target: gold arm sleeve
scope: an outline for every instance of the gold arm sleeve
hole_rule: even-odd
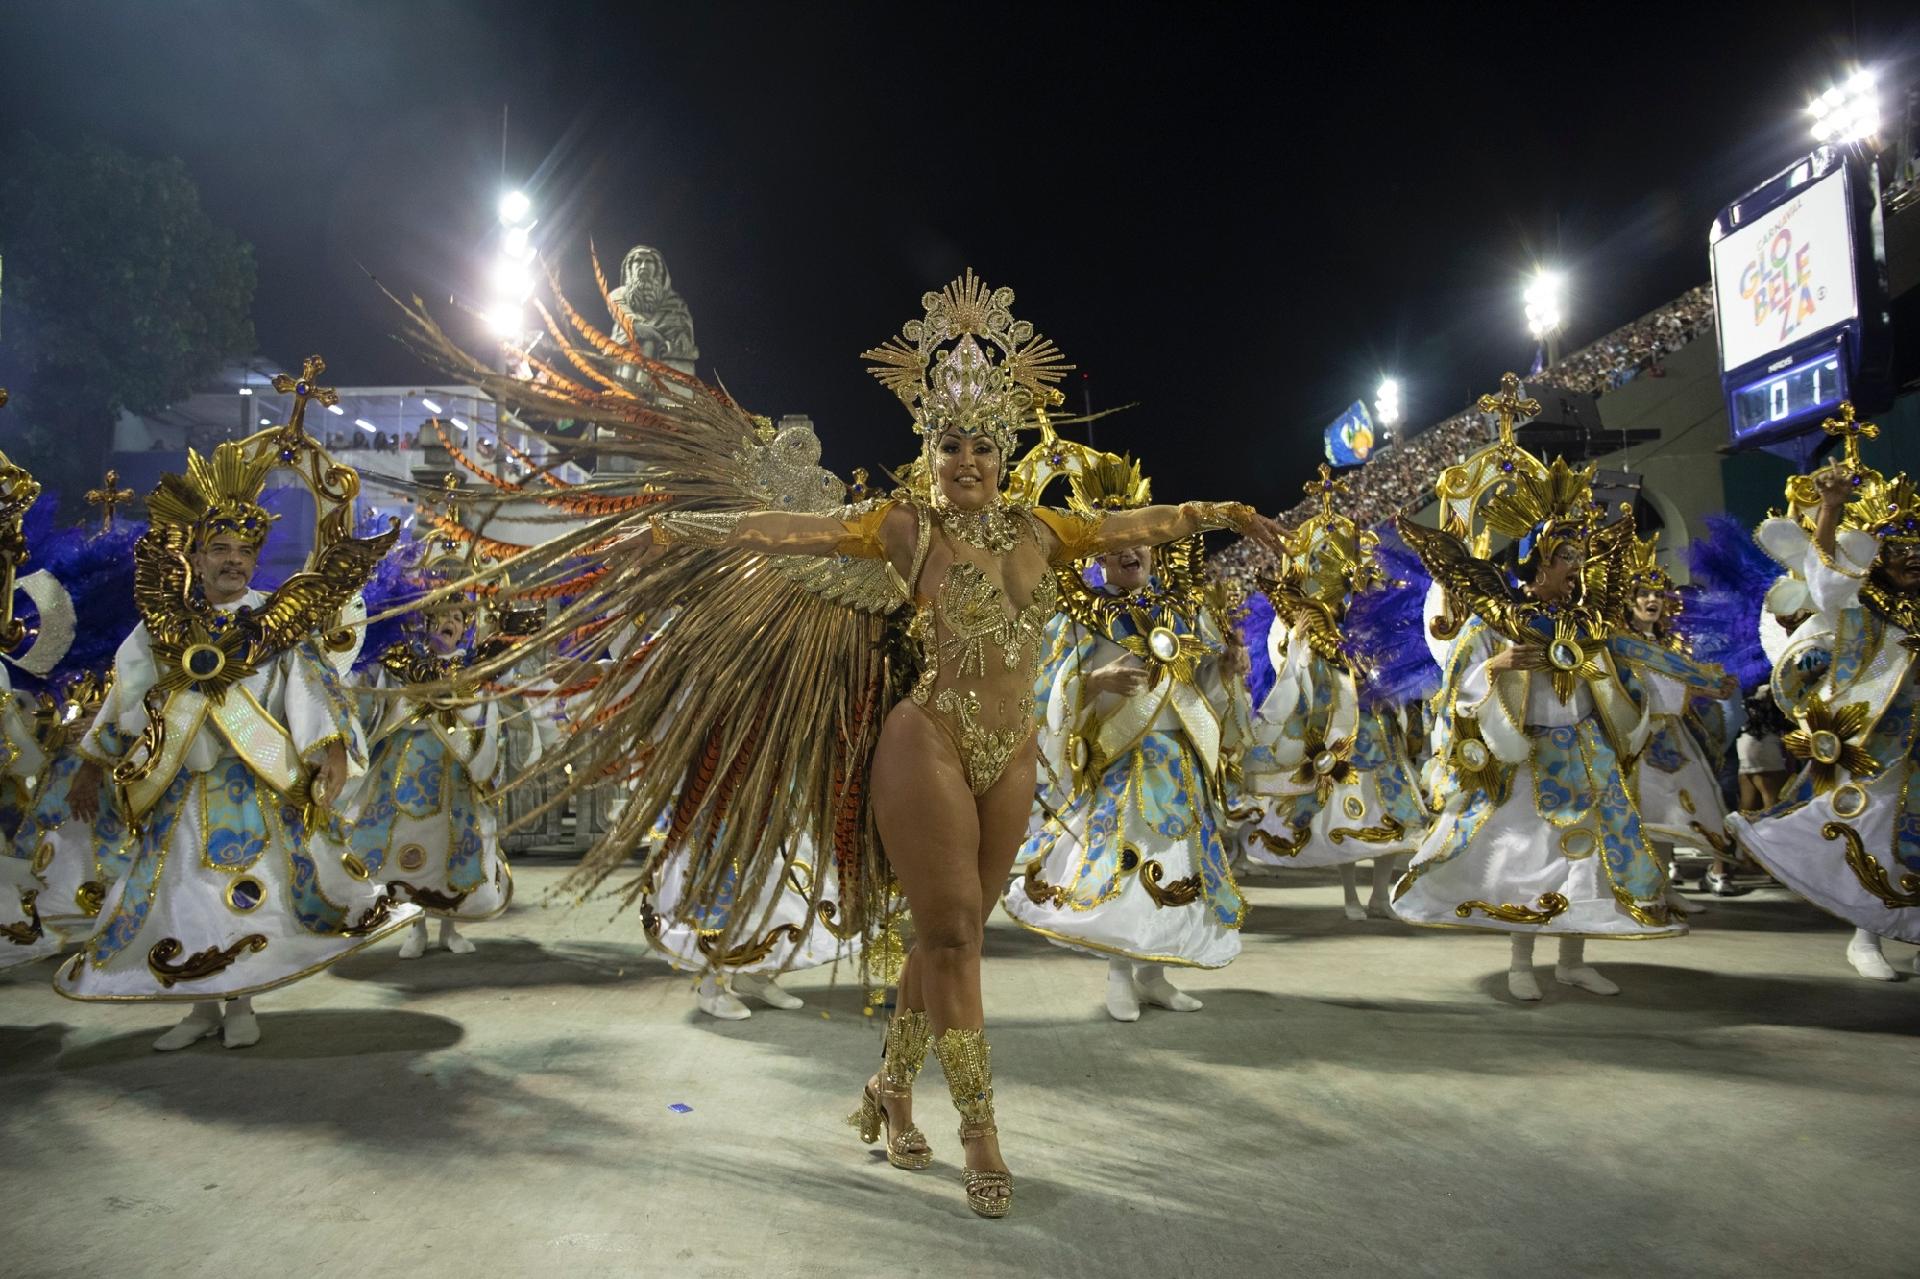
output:
[[[887,552],[881,537],[882,525],[897,503],[889,500],[876,503],[872,509],[852,519],[841,521],[845,532],[837,546],[838,553],[854,558],[886,559]]]
[[[1106,519],[1101,515],[1085,515],[1053,508],[1035,507],[1031,513],[1053,533],[1061,544],[1052,561],[1057,565],[1071,564],[1097,553],[1101,546],[1100,531]]]

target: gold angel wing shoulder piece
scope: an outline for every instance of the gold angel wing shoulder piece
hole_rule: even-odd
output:
[[[310,569],[293,575],[274,591],[255,616],[264,646],[276,652],[297,644],[316,632],[330,626],[341,608],[363,586],[399,536],[397,527],[370,538],[342,538],[327,546]]]
[[[1516,643],[1524,639],[1512,594],[1502,572],[1489,561],[1474,556],[1465,542],[1446,531],[1425,526],[1403,515],[1396,520],[1396,527],[1405,543],[1417,553],[1434,580],[1440,583],[1450,596]]]
[[[186,643],[191,625],[190,593],[193,576],[187,554],[189,535],[188,526],[176,523],[156,522],[136,541],[133,550],[135,565],[134,586],[135,606],[155,646],[161,650],[176,649]]]
[[[1622,626],[1626,624],[1631,602],[1634,554],[1638,540],[1630,506],[1622,505],[1622,518],[1596,530],[1589,541],[1588,554],[1582,571],[1584,591],[1588,608],[1611,625]]]

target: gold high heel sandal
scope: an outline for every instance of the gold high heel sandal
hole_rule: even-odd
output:
[[[933,1044],[961,1119],[960,1136],[962,1141],[998,1135],[993,1106],[990,1049],[982,1029],[964,1029],[955,1027],[943,1032]],[[1003,1218],[1010,1212],[1013,1189],[1012,1173],[996,1170],[963,1169],[963,1182],[969,1208],[985,1218]]]
[[[883,1101],[911,1101],[913,1083],[924,1063],[931,1036],[928,1015],[924,1010],[900,1009],[888,1026],[882,1070],[877,1088],[873,1081],[864,1086],[859,1108],[847,1121],[858,1129],[860,1139],[869,1145],[881,1141],[887,1118]],[[888,1163],[903,1170],[922,1170],[931,1166],[933,1156],[923,1132],[911,1124],[884,1143]]]

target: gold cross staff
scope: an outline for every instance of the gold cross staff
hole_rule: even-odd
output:
[[[325,407],[332,407],[338,403],[338,395],[334,388],[319,385],[318,380],[327,367],[324,361],[318,354],[307,357],[303,364],[302,372],[298,378],[284,373],[276,374],[272,380],[272,384],[277,393],[294,395],[294,404],[285,429],[290,437],[297,438],[304,436],[304,418],[308,402],[315,399]]]
[[[114,526],[116,507],[133,502],[136,495],[133,490],[117,488],[119,478],[117,470],[110,469],[105,472],[102,487],[90,490],[85,495],[85,502],[103,508],[101,534],[110,533]]]
[[[1541,413],[1541,406],[1537,400],[1522,397],[1519,378],[1511,371],[1501,377],[1501,389],[1499,395],[1482,395],[1476,405],[1481,412],[1494,415],[1497,420],[1501,445],[1510,447],[1514,445],[1514,423],[1516,418],[1531,418]]]
[[[1854,407],[1850,401],[1841,401],[1837,417],[1823,420],[1822,429],[1826,434],[1843,437],[1843,466],[1850,474],[1857,474],[1861,467],[1858,442],[1859,437],[1875,439],[1879,433],[1877,424],[1857,422]]]
[[[1345,496],[1349,490],[1349,480],[1334,478],[1330,466],[1323,462],[1318,468],[1318,478],[1303,485],[1303,492],[1310,498],[1318,496],[1321,503],[1321,513],[1327,515],[1334,514],[1334,500],[1336,496]]]

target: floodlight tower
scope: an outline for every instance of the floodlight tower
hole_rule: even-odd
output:
[[[1401,389],[1397,379],[1387,375],[1379,384],[1374,405],[1376,422],[1381,428],[1382,443],[1391,438],[1395,433],[1394,429],[1402,418]]]
[[[1546,347],[1546,361],[1549,366],[1557,363],[1559,358],[1559,335],[1564,326],[1564,280],[1557,272],[1541,269],[1536,272],[1523,293],[1525,314],[1530,334]]]
[[[1880,126],[1880,103],[1876,76],[1873,70],[1863,67],[1857,69],[1844,81],[1831,87],[1814,99],[1808,107],[1812,135],[1818,143],[1840,145],[1856,144],[1872,148],[1876,142]]]

